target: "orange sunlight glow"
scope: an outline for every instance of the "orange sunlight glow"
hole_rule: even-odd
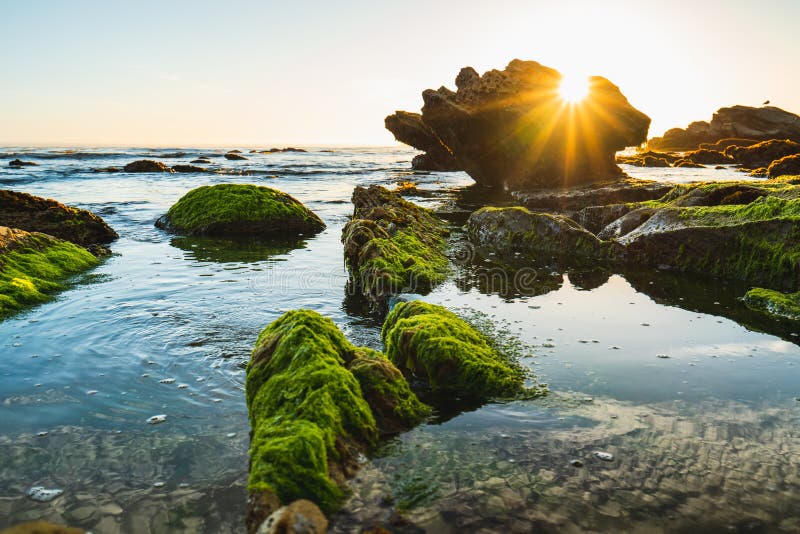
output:
[[[588,95],[589,87],[588,77],[574,74],[565,74],[562,78],[559,89],[559,93],[562,99],[569,103],[577,103],[582,101]]]

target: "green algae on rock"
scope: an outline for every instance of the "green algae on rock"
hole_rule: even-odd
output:
[[[156,221],[156,226],[165,230],[177,233],[192,235],[225,236],[284,236],[316,233],[324,229],[325,225],[320,218],[288,194],[267,187],[245,184],[221,184],[212,186],[203,186],[190,191],[171,207],[167,213]]]
[[[491,345],[488,339],[465,321],[450,311],[440,306],[420,301],[398,302],[388,315],[382,329],[382,338],[387,356],[408,377],[425,382],[433,392],[449,392],[461,397],[485,399],[514,397],[525,393],[524,379],[526,375],[521,367],[507,358]]]
[[[354,212],[353,219],[344,227],[342,239],[345,256],[351,275],[351,282],[357,292],[368,299],[373,311],[385,312],[389,297],[404,292],[426,293],[445,279],[449,270],[448,260],[444,253],[446,230],[444,224],[428,210],[403,199],[399,195],[379,186],[370,186],[369,188],[357,187],[353,194]]]
[[[0,320],[27,307],[45,302],[51,299],[55,293],[66,288],[69,277],[94,267],[101,262],[87,250],[72,243],[42,233],[31,233],[21,230],[0,226]]]
[[[40,232],[84,246],[89,246],[109,243],[118,238],[117,233],[105,223],[103,219],[91,212],[65,205],[54,200],[38,197],[25,193],[7,190],[0,190],[0,225],[30,232]]]
[[[422,421],[431,412],[410,390],[402,375],[390,362],[373,350],[352,346],[330,320],[310,310],[294,310],[287,313],[266,327],[259,336],[247,368],[246,397],[253,432],[250,451],[251,465],[248,485],[251,495],[249,507],[261,511],[251,513],[255,527],[275,510],[276,505],[289,503],[298,499],[309,499],[328,514],[337,508],[345,494],[343,483],[357,471],[360,457],[376,445],[381,434],[405,430]]]
[[[751,309],[763,312],[768,314],[793,320],[800,321],[800,292],[789,294],[762,288],[754,288],[747,292],[743,299],[744,303]]]

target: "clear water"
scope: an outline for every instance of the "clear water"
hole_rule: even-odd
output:
[[[353,342],[379,347],[379,324],[359,314],[346,297],[340,232],[352,209],[349,199],[354,185],[391,185],[410,178],[438,197],[412,199],[432,207],[443,201],[473,208],[476,202],[464,173],[409,174],[412,152],[404,149],[344,149],[248,156],[248,161],[226,161],[213,149],[100,149],[69,153],[55,149],[10,149],[0,154],[0,186],[51,198],[99,212],[122,237],[112,245],[114,256],[52,302],[0,323],[0,528],[36,517],[88,528],[96,532],[238,532],[242,530],[249,430],[243,396],[244,364],[258,332],[285,311],[306,306],[332,318]],[[739,530],[771,532],[800,530],[800,440],[795,432],[800,418],[800,327],[753,315],[735,299],[745,288],[713,281],[690,281],[653,273],[526,272],[502,270],[488,258],[470,257],[456,266],[452,279],[423,298],[487,318],[506,337],[517,337],[526,344],[523,360],[553,391],[542,400],[488,405],[466,413],[447,414],[388,443],[352,482],[353,497],[334,519],[334,532],[358,531],[359,526],[402,516],[408,521],[397,530],[438,532],[621,531]],[[176,238],[155,229],[152,222],[184,193],[200,185],[227,182],[257,183],[279,188],[302,200],[329,225],[320,235],[293,243]],[[112,174],[91,172],[93,168],[121,165],[143,157],[158,157],[170,165],[202,155],[214,156],[211,169],[225,169],[227,174]],[[678,169],[680,176],[662,174],[666,170],[629,168],[630,174],[673,181],[743,178],[733,170]],[[64,489],[64,495],[46,504],[26,498],[26,490],[35,485]],[[39,162],[39,167],[9,169],[3,162],[14,157]],[[597,450],[614,453],[613,462],[603,462],[591,454]],[[166,423],[149,426],[147,417],[166,413]],[[464,239],[454,223],[454,247]]]

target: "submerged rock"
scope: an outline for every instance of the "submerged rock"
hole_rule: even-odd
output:
[[[448,393],[459,397],[483,399],[513,397],[524,392],[524,372],[520,366],[509,360],[488,342],[487,338],[462,319],[443,307],[420,301],[398,303],[387,317],[381,333],[387,357],[410,379],[423,382],[435,393]]]
[[[360,458],[377,444],[383,426],[406,430],[426,417],[430,410],[416,398],[399,372],[377,352],[355,347],[349,343],[331,321],[310,310],[296,310],[287,313],[264,329],[259,336],[247,367],[246,396],[252,433],[247,526],[252,533],[283,504],[306,498],[327,513],[337,510],[345,494],[345,481],[357,471]],[[375,419],[396,417],[397,421],[390,424]]]
[[[173,172],[180,173],[188,173],[207,172],[207,168],[191,165],[184,165],[178,164],[180,165],[175,165],[171,168]]]
[[[27,493],[28,497],[35,501],[42,502],[48,502],[62,495],[64,491],[60,489],[47,489],[41,486],[36,486],[29,489]]]
[[[381,313],[385,312],[389,297],[404,292],[426,293],[444,280],[448,272],[448,260],[444,253],[446,231],[443,223],[428,210],[405,200],[399,195],[379,186],[370,186],[369,188],[357,187],[353,193],[354,215],[344,228],[342,237],[345,257],[350,272],[353,289],[370,302],[372,310]]]
[[[22,523],[15,525],[3,530],[1,534],[85,534],[84,529],[68,527],[51,523],[46,521],[37,520]]]
[[[140,160],[127,164],[123,168],[123,172],[136,173],[143,173],[172,172],[170,168],[165,164],[163,162],[151,160]]]
[[[192,190],[185,195],[163,216],[156,221],[156,226],[165,230],[188,235],[269,237],[274,236],[296,237],[301,234],[315,234],[324,229],[325,225],[320,218],[288,194],[267,187],[244,184],[221,184],[212,186],[204,186]]]
[[[385,126],[394,136],[397,141],[404,143],[426,153],[413,157],[412,168],[418,170],[441,171],[450,171],[461,170],[452,154],[431,129],[424,122],[420,114],[401,111],[397,111],[385,118]]]
[[[751,309],[779,317],[787,318],[793,320],[800,321],[800,292],[791,294],[760,288],[752,288],[743,298],[744,303]]]
[[[492,70],[481,76],[471,67],[463,68],[455,80],[457,92],[446,88],[424,90],[421,121],[453,156],[457,167],[463,169],[479,184],[495,188],[554,187],[619,178],[623,174],[614,161],[616,151],[645,142],[650,119],[630,105],[617,87],[603,77],[589,77],[587,97],[581,102],[570,104],[559,95],[562,74],[533,61],[512,60],[504,71]],[[415,132],[426,131],[417,122]]]
[[[88,211],[67,206],[51,199],[46,199],[23,193],[7,190],[0,190],[0,225],[32,232],[40,232],[84,246],[109,243],[118,238],[117,233],[105,223],[102,218]]]
[[[21,159],[16,159],[9,161],[8,165],[11,167],[17,167],[17,168],[25,166],[38,166],[38,164],[34,162],[19,160]]]
[[[648,147],[655,150],[667,150],[680,151],[693,150],[705,143],[721,143],[725,140],[728,147],[737,143],[729,138],[735,138],[744,147],[753,140],[761,141],[771,139],[791,139],[800,142],[800,117],[777,107],[751,107],[738,105],[726,108],[720,108],[713,116],[710,122],[701,121],[693,122],[686,129],[674,128],[669,130],[661,137],[654,137],[648,141]]]
[[[233,151],[225,154],[224,153],[224,157],[228,160],[247,160],[248,158],[239,154],[238,151]]]
[[[96,266],[101,262],[86,249],[69,242],[41,233],[31,233],[21,230],[0,226],[0,320],[27,307],[45,302],[51,299],[55,293],[66,288],[68,279],[72,276]]]

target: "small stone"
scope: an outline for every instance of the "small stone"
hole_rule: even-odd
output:
[[[594,456],[603,461],[610,462],[614,460],[614,458],[613,454],[607,452],[601,451],[595,451],[593,452]]]
[[[153,487],[160,488],[165,486],[165,483],[163,482],[155,482],[154,484],[153,482]]]
[[[166,379],[161,379],[159,382],[163,384],[171,384],[175,382],[175,379],[173,378],[164,378]]]
[[[227,439],[228,438],[232,438],[236,437],[237,433],[233,432],[226,434]]]
[[[189,387],[187,384],[179,384],[178,387],[180,389],[185,389]]]
[[[163,414],[159,414],[161,415],[156,415],[152,416],[146,420],[146,423],[151,424],[159,424],[165,422],[167,418],[167,415]]]
[[[583,467],[584,465],[582,461],[578,459],[574,459],[570,460],[570,465],[577,468]]]
[[[670,357],[669,355],[665,354],[659,354],[658,353],[657,358],[662,359],[669,359]]]
[[[63,490],[59,489],[47,489],[41,486],[37,486],[29,489],[27,493],[28,497],[35,501],[40,502],[49,502],[63,494]]]
[[[96,390],[90,390],[85,393],[88,395],[94,395],[98,393],[98,391]]]

